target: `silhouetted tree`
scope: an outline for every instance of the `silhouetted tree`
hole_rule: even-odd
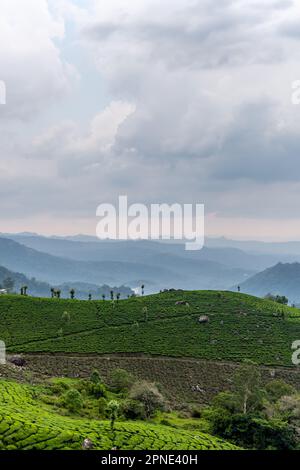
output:
[[[54,298],[55,296],[55,289],[53,288],[51,288],[51,298]]]
[[[26,286],[22,286],[20,290],[21,295],[23,296],[27,296],[27,291],[28,287]]]
[[[106,297],[104,293],[102,296],[103,301],[105,301]]]
[[[75,289],[72,288],[70,291],[70,297],[73,301],[75,297]]]
[[[113,289],[110,293],[111,299],[113,302],[114,298],[114,293]]]
[[[240,286],[237,286],[239,287],[237,288],[239,293],[241,290]]]
[[[143,285],[141,286],[142,296],[144,296],[144,293],[145,285]]]
[[[89,297],[89,301],[93,300],[92,299],[92,294],[90,292]]]

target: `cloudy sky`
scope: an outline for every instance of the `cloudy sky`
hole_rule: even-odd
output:
[[[1,232],[34,231],[47,234],[95,233],[96,209],[101,202],[115,203],[119,195],[127,194],[130,202],[205,203],[207,235],[222,235],[241,238],[280,239],[300,239],[300,105],[292,104],[292,84],[300,78],[300,0],[117,0],[0,0],[0,79],[6,83],[6,105],[0,105],[0,178]]]

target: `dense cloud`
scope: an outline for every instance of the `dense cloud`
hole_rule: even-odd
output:
[[[1,153],[9,156],[12,166],[2,173],[2,189],[20,186],[19,194],[10,196],[9,213],[21,214],[24,209],[20,201],[26,201],[26,213],[38,215],[43,205],[52,216],[91,218],[98,202],[114,202],[119,194],[128,194],[133,202],[204,202],[209,213],[221,218],[299,218],[298,199],[300,166],[297,153],[300,145],[300,107],[291,104],[292,82],[300,78],[298,59],[300,16],[295,2],[287,0],[176,0],[163,2],[156,0],[123,0],[75,2],[64,0],[55,0],[50,11],[45,2],[31,0],[15,22],[17,31],[11,30],[12,2],[1,0],[0,43],[10,42],[13,34],[15,43],[5,51],[0,49],[0,74],[11,84],[12,94],[8,105],[0,110],[0,124],[14,139],[3,138]],[[71,119],[65,120],[58,104],[54,113],[43,126],[37,121],[40,107],[47,118],[47,107],[56,100],[64,106],[63,98],[86,72],[81,64],[74,66],[65,51],[71,24],[77,50],[96,66],[87,73],[99,74],[99,86],[106,87],[107,103],[85,120]],[[10,123],[12,118],[36,120],[36,125]]]

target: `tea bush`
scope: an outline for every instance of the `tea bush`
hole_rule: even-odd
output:
[[[8,381],[0,380],[0,438],[1,448],[7,450],[80,450],[85,439],[89,438],[93,443],[95,450],[109,450],[115,447],[122,450],[133,450],[137,449],[152,450],[191,450],[195,449],[206,450],[228,450],[236,448],[225,441],[206,434],[173,429],[160,425],[127,421],[114,423],[114,432],[111,431],[110,422],[106,420],[102,421],[65,416],[61,416],[33,398],[33,391],[31,387]]]
[[[9,352],[104,354],[125,353],[177,357],[191,357],[211,360],[240,362],[248,358],[259,364],[292,366],[291,359],[291,344],[300,337],[300,311],[272,301],[238,293],[209,291],[179,292],[174,291],[150,296],[119,301],[113,308],[112,302],[47,299],[40,299],[21,296],[4,296],[0,298],[0,338],[5,341]],[[70,321],[66,323],[61,319],[64,311],[70,312]],[[199,323],[199,318],[204,315],[210,319],[205,323]],[[147,307],[147,322],[143,313],[143,307]],[[188,302],[188,306],[182,304],[176,305],[178,301]]]

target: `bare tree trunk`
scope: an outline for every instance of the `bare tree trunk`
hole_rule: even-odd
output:
[[[245,393],[244,397],[243,406],[243,413],[244,415],[247,414],[247,406],[249,394],[249,393],[248,389]]]

